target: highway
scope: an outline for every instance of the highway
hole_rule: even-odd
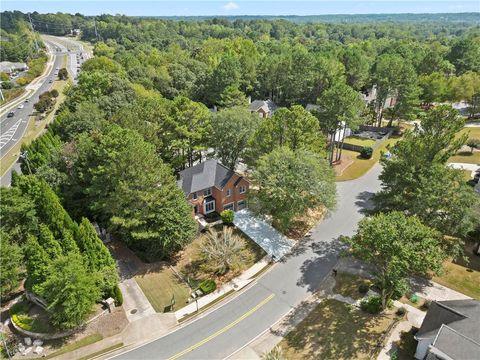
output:
[[[52,56],[51,60],[47,64],[47,72],[27,86],[28,95],[20,98],[24,100],[15,99],[0,108],[0,161],[6,156],[17,156],[8,152],[24,137],[29,121],[36,121],[31,118],[34,111],[33,105],[38,101],[39,95],[51,89],[58,77],[56,74],[62,65],[64,56],[68,56],[67,66],[72,79],[76,75],[77,69],[81,63],[91,57],[91,54],[83,50],[81,45],[73,40],[61,38],[59,39],[49,36],[43,38]],[[0,182],[1,186],[9,186],[11,177],[10,170],[1,177]],[[13,111],[14,117],[8,117],[8,113]],[[78,53],[80,58],[78,65],[76,58]],[[17,163],[13,168],[18,171],[19,168]],[[71,44],[69,50],[65,45]]]
[[[364,209],[370,206],[369,198],[371,194],[380,190],[379,174],[382,168],[377,163],[367,174],[356,180],[337,183],[338,201],[337,209],[315,227],[309,240],[303,240],[285,259],[278,263],[252,286],[219,308],[165,336],[119,355],[111,358],[116,360],[147,359],[226,359],[267,330],[293,308],[299,305],[311,294],[317,290],[326,276],[330,274],[344,246],[338,240],[339,235],[352,235],[356,229],[358,222],[363,216]]]

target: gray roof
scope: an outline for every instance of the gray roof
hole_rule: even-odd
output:
[[[2,61],[4,62],[0,62],[0,72],[9,72],[13,70],[18,70],[18,69],[22,70],[27,68],[27,64],[26,63],[16,62]]]
[[[253,112],[256,112],[262,109],[267,113],[268,113],[272,114],[277,108],[277,106],[273,101],[269,100],[254,100],[249,106],[249,110]]]
[[[235,173],[235,172],[227,168],[214,159],[211,159],[184,170],[179,173],[180,178],[177,183],[179,187],[183,190],[186,195],[198,191],[213,187],[214,186],[221,189],[225,186],[228,181]]]
[[[430,307],[423,322],[421,327],[416,335],[417,338],[429,338],[436,337],[432,346],[454,359],[468,359],[472,358],[469,354],[475,353],[478,355],[480,351],[480,301],[471,299],[467,300],[455,300],[449,301],[433,302]]]

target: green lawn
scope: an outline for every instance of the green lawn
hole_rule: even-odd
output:
[[[464,128],[460,131],[457,133],[457,137],[458,137],[466,133],[469,133],[468,138],[479,138],[480,140],[480,127],[468,127]]]
[[[453,262],[447,262],[444,266],[446,273],[439,277],[434,277],[433,281],[445,286],[453,289],[473,298],[480,299],[480,257],[473,254],[470,250],[472,243],[467,243],[467,248],[465,252],[468,260],[468,263],[462,260],[460,260]]]
[[[103,339],[103,336],[99,334],[94,334],[85,337],[79,340],[64,346],[61,349],[46,356],[45,359],[49,359],[76,350],[80,348],[94,343]]]
[[[378,161],[380,159],[381,153],[386,151],[388,146],[394,145],[401,138],[390,138],[385,141],[381,146],[374,151],[371,159],[361,159],[359,153],[347,150],[343,150],[343,153],[350,156],[354,160],[352,164],[345,169],[342,174],[336,177],[336,181],[343,181],[352,180],[360,177],[373,167]]]
[[[363,284],[369,286],[373,285],[371,281],[365,278],[355,275],[347,273],[339,272],[335,278],[335,286],[333,289],[333,293],[339,294],[343,296],[352,298],[356,300],[361,298],[365,296],[358,291],[360,285]]]
[[[143,274],[135,276],[135,279],[156,312],[166,312],[170,310],[169,307],[173,294],[175,297],[175,305],[174,310],[177,310],[187,304],[187,300],[190,295],[190,290],[173,272],[168,266],[160,265],[156,268],[153,268]]]
[[[331,299],[322,301],[300,324],[281,341],[279,345],[283,351],[284,359],[320,359],[324,360],[331,359],[374,359],[378,353],[384,340],[384,333],[394,321],[396,316],[392,313],[379,315],[370,315],[356,308],[335,300]]]
[[[357,136],[350,136],[345,139],[345,143],[348,143],[354,145],[365,146],[363,147],[368,146],[372,147],[375,142],[375,141],[371,139],[367,139]]]
[[[476,151],[472,153],[469,151],[465,152],[459,152],[455,155],[449,158],[449,162],[467,163],[476,164],[480,164],[480,151]]]

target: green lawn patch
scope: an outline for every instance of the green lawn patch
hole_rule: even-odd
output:
[[[99,341],[103,339],[103,336],[99,334],[94,334],[85,337],[79,340],[64,346],[61,349],[46,356],[45,359],[49,359],[70,352]]]
[[[323,301],[291,332],[278,344],[282,348],[285,359],[293,359],[298,360],[305,359],[375,359],[383,345],[385,334],[395,320],[395,315],[391,313],[376,315],[370,315],[356,308],[335,300],[331,299]]]
[[[467,163],[476,164],[480,164],[480,151],[474,151],[473,153],[469,151],[463,151],[459,152],[455,155],[449,158],[448,162]]]
[[[369,287],[373,284],[371,281],[365,278],[355,275],[347,273],[339,272],[335,278],[336,285],[333,289],[333,293],[339,294],[345,297],[349,297],[357,300],[365,296],[365,294],[363,294],[359,291],[359,287],[362,285]]]
[[[177,310],[185,306],[190,295],[190,290],[173,272],[169,267],[161,264],[150,269],[146,273],[135,276],[135,279],[156,312],[167,312],[171,310],[169,307],[171,303],[172,295],[174,295],[176,303],[174,309]]]
[[[475,243],[471,241],[467,241],[465,244],[465,252],[466,260],[461,258],[454,261],[446,262],[444,265],[445,273],[441,276],[433,278],[433,281],[462,293],[473,298],[480,299],[480,256],[474,255],[473,251]]]
[[[364,137],[355,136],[351,136],[346,138],[345,139],[345,143],[366,147],[371,147],[374,145],[375,141],[375,140],[363,138]]]
[[[468,138],[479,138],[480,140],[480,127],[465,127],[457,133],[456,137],[459,137],[464,134],[468,134]]]
[[[382,152],[386,152],[387,148],[394,145],[394,144],[401,139],[392,137],[383,142],[381,146],[374,150],[373,155],[371,159],[362,159],[359,153],[352,151],[347,150],[343,150],[342,153],[349,156],[354,162],[344,170],[342,174],[336,177],[336,181],[343,181],[352,180],[358,178],[362,176],[376,164],[380,158]]]
[[[86,360],[94,358],[112,351],[117,349],[123,346],[124,345],[123,342],[121,342],[101,350],[88,355],[83,357],[79,358],[79,360]]]

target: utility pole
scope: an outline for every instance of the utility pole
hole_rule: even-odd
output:
[[[33,33],[34,37],[34,41],[36,52],[37,54],[39,50],[39,48],[36,37],[35,32],[35,31],[32,21],[30,13],[28,13],[28,16],[31,27],[31,29]]]

